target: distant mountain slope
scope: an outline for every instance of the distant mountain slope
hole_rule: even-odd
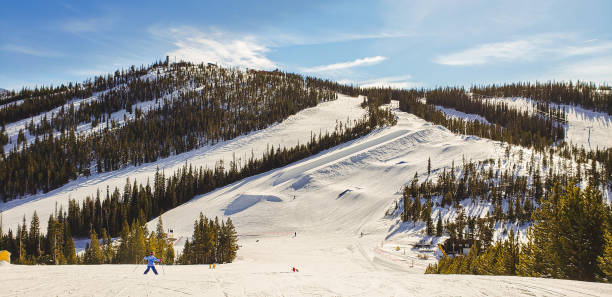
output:
[[[171,64],[154,64],[149,67],[97,78],[92,83],[31,91],[37,96],[25,98],[23,102],[5,105],[0,111],[8,136],[0,138],[7,159],[0,160],[0,196],[4,201],[55,189],[80,176],[112,171],[131,165],[139,165],[227,140],[264,128],[283,120],[299,111],[336,98],[336,93],[310,79],[298,75],[263,71],[246,71],[185,63]],[[28,171],[17,170],[30,160]]]

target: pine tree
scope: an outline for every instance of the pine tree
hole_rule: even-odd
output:
[[[421,200],[419,197],[415,197],[412,203],[412,211],[411,209],[412,217],[412,221],[415,222],[419,221],[421,217]]]
[[[443,226],[441,218],[441,214],[439,214],[436,226],[436,236],[441,237],[443,234]]]
[[[165,234],[162,220],[162,216],[161,215],[158,217],[158,221],[156,227],[156,233],[159,238],[165,237],[164,234]]]
[[[115,250],[112,243],[112,239],[108,233],[107,232],[105,228],[103,228],[102,231],[102,235],[101,235],[103,242],[103,263],[109,263],[107,264],[113,263],[114,260]]]
[[[534,215],[534,222],[528,235],[529,242],[532,243],[529,249],[525,250],[525,256],[536,260],[531,267],[527,261],[521,270],[523,275],[541,276],[548,275],[559,278],[563,276],[562,272],[559,268],[561,259],[564,255],[560,255],[560,244],[557,236],[559,233],[559,205],[562,194],[562,189],[560,185],[556,184],[551,191],[551,195],[541,201],[540,207]]]
[[[166,250],[166,254],[164,255],[164,259],[165,263],[169,264],[173,264],[175,260],[175,253],[174,248],[172,243],[170,243],[169,242],[168,247]]]
[[[146,231],[145,226],[136,221],[132,226],[133,232],[133,236],[132,240],[133,240],[132,248],[131,252],[132,254],[130,258],[133,259],[131,263],[139,263],[146,253],[147,252],[146,247]]]
[[[606,232],[605,236],[606,240],[606,243],[603,255],[598,257],[598,266],[602,273],[602,281],[612,282],[612,235],[610,232]]]
[[[549,197],[542,200],[542,204],[534,216],[534,222],[528,235],[529,242],[524,245],[519,270],[520,275],[537,276],[548,276],[581,280],[593,280],[602,273],[601,266],[597,266],[598,260],[605,250],[605,236],[607,220],[606,209],[601,198],[601,193],[589,186],[583,191],[571,184],[563,189],[556,183]]]
[[[601,272],[597,266],[597,257],[603,254],[605,244],[606,220],[606,216],[605,207],[601,198],[601,194],[589,185],[584,191],[574,186],[568,186],[566,189],[566,194],[562,196],[560,224],[559,229],[560,252],[563,256],[561,264],[564,271],[568,278],[580,280],[594,280]]]
[[[117,254],[118,262],[126,264],[128,263],[132,263],[133,258],[131,256],[131,248],[130,246],[132,242],[130,228],[126,220],[124,220],[122,226],[120,237],[120,244],[118,248]]]
[[[229,218],[228,217],[226,225],[225,223],[226,229],[226,235],[229,239],[228,244],[225,248],[225,249],[227,253],[227,257],[224,262],[232,262],[235,258],[237,253],[238,247],[238,236],[232,221],[231,222],[231,218]]]
[[[35,210],[31,221],[29,234],[28,241],[28,246],[30,247],[30,251],[36,259],[41,255],[41,247],[40,224],[38,216]]]
[[[77,264],[78,259],[77,258],[76,254],[74,241],[71,234],[70,230],[70,226],[67,224],[64,225],[64,229],[63,236],[64,234],[63,243],[63,247],[62,251],[63,257],[65,260],[67,264]]]
[[[434,227],[433,222],[430,216],[428,216],[426,222],[426,231],[427,235],[431,236],[434,235]]]
[[[101,247],[100,246],[96,232],[92,230],[90,237],[90,243],[88,244],[88,248],[86,248],[84,262],[86,264],[102,264],[104,261],[104,255]]]
[[[517,238],[515,235],[513,228],[511,228],[508,239],[504,242],[503,247],[504,269],[504,274],[512,275],[516,275],[516,269],[519,264],[519,243]]]
[[[26,248],[27,238],[27,233],[25,216],[24,215],[22,225],[17,227],[19,231],[18,232],[19,242],[18,251],[19,249],[18,258],[19,264],[27,264],[27,252]]]

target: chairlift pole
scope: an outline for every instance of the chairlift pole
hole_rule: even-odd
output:
[[[591,128],[593,128],[593,126],[589,126],[587,127],[588,131],[588,139],[589,149],[593,149],[591,147],[590,139],[591,133]]]

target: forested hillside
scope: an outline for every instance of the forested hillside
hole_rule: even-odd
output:
[[[389,109],[381,109],[377,104],[367,105],[367,115],[361,119],[343,123],[339,122],[334,131],[321,134],[312,134],[309,142],[290,148],[270,147],[260,159],[252,155],[241,167],[235,160],[225,164],[221,159],[213,169],[199,167],[185,166],[167,178],[163,172],[156,172],[153,182],[139,183],[127,179],[122,191],[116,188],[111,192],[108,187],[103,197],[99,190],[96,197],[85,197],[80,205],[74,200],[69,201],[67,209],[61,206],[49,217],[48,230],[63,239],[41,249],[37,242],[49,242],[53,238],[39,233],[39,219],[34,212],[28,231],[25,215],[16,235],[10,230],[1,237],[0,246],[10,251],[14,262],[24,264],[44,263],[49,264],[83,263],[88,264],[111,263],[135,263],[135,257],[121,254],[137,255],[150,245],[165,252],[167,248],[155,243],[139,243],[149,235],[149,242],[160,239],[160,231],[150,234],[143,228],[143,223],[162,215],[164,212],[187,202],[196,196],[210,192],[216,189],[235,182],[303,159],[340,144],[363,136],[377,128],[395,124],[395,119]],[[231,262],[235,256],[236,248],[235,235],[222,235],[233,230],[230,220],[224,225],[212,224],[202,217],[194,230],[194,236],[207,228],[213,228],[209,232],[222,234],[210,236],[211,240],[227,243],[227,248],[214,246],[215,250],[203,249],[220,258],[202,255],[201,247],[206,245],[196,236],[191,244],[197,244],[198,250],[192,245],[186,244],[184,253],[179,259],[180,264],[213,263]],[[100,233],[104,241],[105,256],[96,256],[99,246],[88,247],[84,258],[80,258],[75,255],[72,236],[96,238]],[[121,236],[122,244],[118,249],[111,246],[108,238]],[[135,242],[127,243],[127,238],[135,238]]]
[[[476,97],[524,97],[529,98],[546,103],[552,103],[574,105],[579,105],[589,109],[606,112],[612,116],[612,92],[609,86],[603,85],[598,86],[593,83],[579,81],[575,83],[571,82],[567,82],[528,83],[530,82],[498,85],[492,84],[493,85],[472,86],[471,91]]]
[[[65,103],[71,98],[83,98],[98,90],[105,90],[93,100],[83,103],[76,110],[72,105],[41,119],[39,123],[30,122],[28,126],[29,138],[35,137],[34,141],[28,144],[22,130],[13,150],[6,152],[0,160],[0,195],[4,201],[57,188],[81,175],[88,176],[93,173],[112,171],[130,165],[139,165],[229,139],[256,130],[264,128],[305,108],[336,98],[336,94],[326,89],[315,86],[301,76],[279,72],[245,71],[220,68],[213,65],[195,65],[187,63],[155,64],[146,69],[132,70],[126,73],[117,73],[113,76],[95,78],[95,83],[87,83],[84,91],[82,85],[54,88],[24,90],[12,98],[31,97],[22,103],[10,105],[1,109],[7,115],[1,118],[7,123]],[[135,114],[134,119],[126,121],[120,126],[110,119],[112,113],[122,109]],[[159,105],[145,113],[131,105],[145,101],[161,101]],[[75,132],[78,124],[91,123],[92,130],[81,134]],[[6,133],[2,133],[0,143],[5,144],[8,140]],[[106,123],[103,129],[93,129],[100,123]],[[147,78],[138,77],[146,72]]]

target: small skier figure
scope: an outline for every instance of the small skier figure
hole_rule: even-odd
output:
[[[297,232],[294,232],[294,237],[298,236],[297,235]]]
[[[149,273],[150,268],[157,276],[158,274],[157,270],[156,272],[155,264],[156,262],[161,264],[162,260],[155,257],[153,251],[151,251],[149,255],[149,256],[144,257],[144,261],[145,259],[147,262],[147,268],[144,273],[145,274]]]

